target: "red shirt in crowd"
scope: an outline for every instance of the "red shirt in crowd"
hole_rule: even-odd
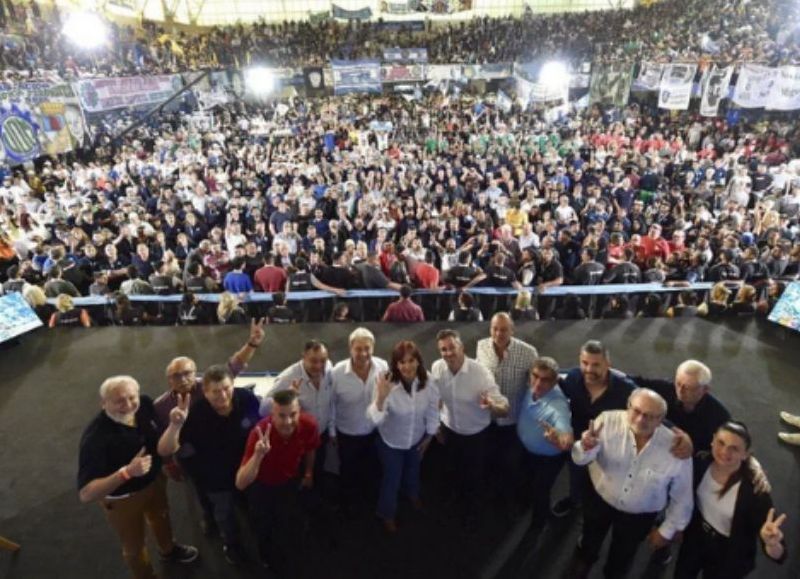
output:
[[[287,274],[282,268],[272,265],[267,265],[258,269],[254,274],[254,284],[256,291],[271,292],[281,292],[285,291],[287,279]]]
[[[413,273],[416,285],[420,288],[429,289],[434,289],[439,287],[440,273],[436,267],[426,262],[419,262],[414,269]]]
[[[643,237],[642,238],[642,246],[644,249],[644,261],[652,257],[658,257],[664,260],[670,255],[670,250],[668,242],[663,238],[654,239],[648,235]]]
[[[305,455],[317,449],[320,445],[320,437],[316,420],[312,415],[301,412],[294,433],[287,439],[280,434],[276,428],[272,428],[270,435],[270,450],[262,459],[256,480],[265,486],[278,486],[284,484],[297,477],[301,461]],[[256,428],[260,428],[261,432],[265,432],[268,424],[272,422],[271,415],[258,423],[249,434],[241,464],[243,467],[253,455],[258,436]]]

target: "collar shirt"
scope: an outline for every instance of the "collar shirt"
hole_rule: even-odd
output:
[[[496,423],[502,426],[515,424],[519,411],[519,403],[523,392],[528,386],[528,379],[531,368],[538,355],[536,348],[517,338],[512,337],[502,360],[498,356],[491,338],[484,338],[477,343],[476,360],[491,373],[502,394],[509,400],[510,407],[508,416],[496,418]]]
[[[442,401],[441,420],[446,427],[460,435],[471,435],[479,433],[491,423],[491,411],[480,407],[480,397],[483,392],[487,392],[492,399],[507,402],[506,398],[502,395],[490,371],[475,360],[465,357],[464,362],[456,374],[452,374],[445,361],[441,359],[434,362],[430,374],[438,384]]]
[[[602,424],[598,445],[590,451],[584,451],[580,439],[575,443],[572,450],[572,458],[577,465],[587,465],[595,490],[610,506],[621,511],[634,514],[659,512],[666,507],[665,519],[659,528],[659,533],[666,539],[671,540],[677,532],[683,530],[691,519],[694,504],[692,482],[692,461],[676,459],[670,451],[675,435],[666,426],[660,425],[641,451],[637,452],[635,439],[625,410],[605,411],[596,418],[595,426]]]
[[[269,394],[263,398],[260,409],[260,415],[265,416],[270,412],[272,404],[272,396],[277,392],[290,389],[294,380],[301,380],[299,396],[299,402],[302,410],[312,415],[317,421],[320,433],[326,432],[329,425],[331,414],[331,396],[332,392],[331,373],[333,366],[331,362],[327,361],[318,389],[313,383],[306,371],[301,360],[285,369],[277,378]]]
[[[406,450],[418,444],[425,434],[432,436],[436,434],[440,424],[439,409],[440,394],[436,382],[429,377],[424,388],[420,390],[418,378],[413,381],[410,394],[400,383],[395,383],[383,406],[383,410],[379,411],[376,404],[377,387],[373,393],[372,401],[367,410],[368,418],[376,425],[383,441],[391,448]]]
[[[335,436],[337,430],[347,435],[354,436],[361,436],[369,434],[375,430],[375,424],[367,417],[367,408],[371,402],[377,376],[388,371],[388,364],[382,359],[372,356],[368,378],[364,381],[354,372],[350,358],[342,361],[334,366],[331,373],[332,395],[332,411],[328,428],[331,436]]]
[[[572,433],[569,401],[557,385],[547,393],[535,401],[530,391],[526,392],[521,405],[517,426],[517,432],[520,440],[529,453],[539,456],[557,456],[563,452],[545,438],[542,422],[547,423],[561,433]]]
[[[590,420],[594,419],[602,412],[610,410],[621,410],[627,407],[628,397],[636,386],[630,379],[609,371],[608,386],[602,394],[593,400],[586,387],[584,378],[579,368],[573,368],[560,378],[560,386],[565,395],[569,398],[572,417],[572,427],[576,437],[580,437],[581,433],[587,429]]]

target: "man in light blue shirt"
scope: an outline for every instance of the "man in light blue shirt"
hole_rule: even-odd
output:
[[[517,433],[526,451],[525,468],[529,482],[526,487],[532,500],[533,514],[531,530],[539,530],[545,524],[549,510],[551,489],[568,455],[567,452],[573,443],[573,434],[569,401],[558,385],[559,366],[554,359],[547,357],[540,357],[533,363],[530,373],[529,382],[530,388],[525,393],[521,404],[517,425]]]

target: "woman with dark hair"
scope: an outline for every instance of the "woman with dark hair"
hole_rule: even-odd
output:
[[[467,292],[461,292],[458,296],[456,307],[451,312],[448,318],[449,321],[467,322],[468,321],[483,321],[483,317],[480,309],[474,306],[474,299],[472,295]]]
[[[376,512],[388,532],[395,532],[397,528],[395,520],[398,493],[401,487],[416,509],[421,508],[420,495],[420,467],[422,458],[432,438],[439,428],[439,404],[440,398],[438,386],[429,379],[419,348],[412,341],[400,341],[393,349],[388,372],[377,380],[372,402],[367,411],[367,415],[377,426],[379,434],[377,439],[378,453],[383,472]]]
[[[730,420],[718,428],[712,441],[711,452],[701,452],[694,459],[695,510],[692,520],[685,532],[675,571],[675,579],[695,579],[702,571],[703,579],[739,579],[745,577],[754,569],[757,546],[760,541],[763,552],[776,562],[783,563],[787,554],[780,525],[787,519],[785,514],[777,517],[768,490],[760,491],[755,478],[763,476],[750,455],[751,437],[746,425]]]
[[[663,314],[663,302],[660,296],[655,293],[646,294],[642,307],[636,316],[640,318],[652,318],[661,317]]]

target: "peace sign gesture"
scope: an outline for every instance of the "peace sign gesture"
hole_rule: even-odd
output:
[[[265,336],[265,332],[266,318],[262,318],[258,319],[254,318],[251,320],[250,333],[248,344],[254,347],[258,347],[262,342]]]
[[[177,394],[177,405],[171,410],[169,415],[170,423],[180,428],[185,422],[188,417],[189,408],[191,400],[191,396],[190,392],[185,394]]]
[[[262,431],[258,425],[256,428],[257,439],[254,450],[259,459],[264,457],[271,449],[270,436],[272,427],[272,423],[268,423],[265,431]]]
[[[787,515],[783,514],[776,518],[775,517],[775,508],[770,508],[765,521],[760,531],[761,538],[767,548],[774,548],[780,545],[784,535],[780,528],[781,525],[785,522]]]
[[[290,382],[290,389],[293,390],[299,394],[300,394],[303,381],[303,379],[301,378],[296,378]]]
[[[543,420],[539,420],[539,425],[542,429],[544,438],[551,444],[555,446],[560,446],[559,435],[558,431],[551,425],[547,421]]]
[[[582,433],[581,444],[584,451],[589,451],[598,446],[599,442],[599,436],[603,428],[603,424],[595,425],[594,420],[590,420],[588,429]]]

